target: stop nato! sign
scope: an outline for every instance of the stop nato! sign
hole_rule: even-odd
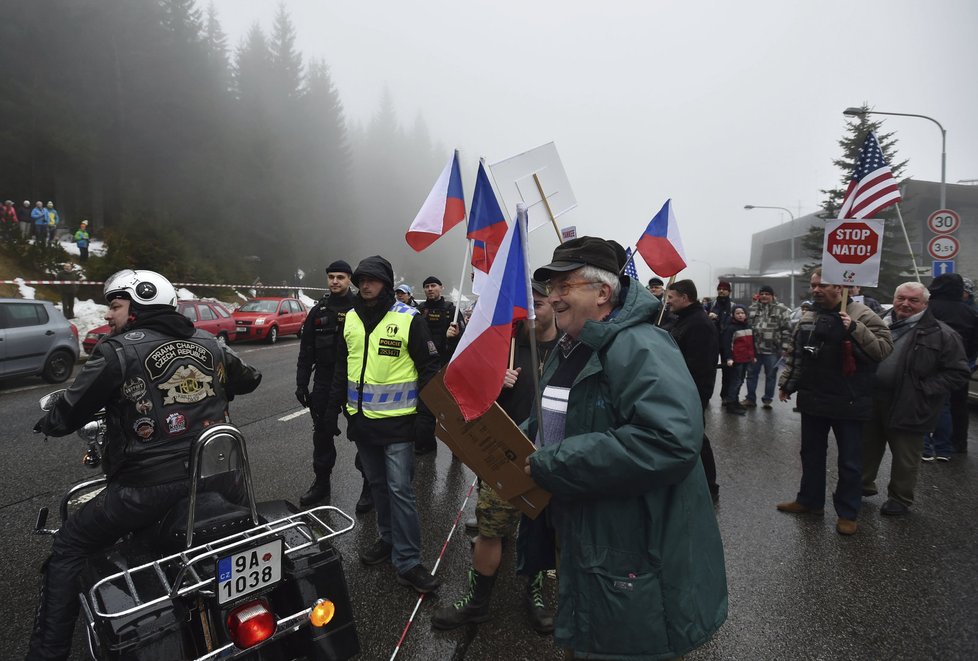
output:
[[[828,254],[841,263],[848,264],[861,264],[875,255],[879,244],[879,235],[871,228],[861,224],[853,223],[843,223],[837,228],[831,232],[827,239],[826,248]]]

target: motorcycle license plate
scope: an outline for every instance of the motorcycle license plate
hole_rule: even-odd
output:
[[[266,543],[219,559],[217,565],[218,603],[223,604],[237,599],[275,584],[281,580],[282,540],[276,539]]]

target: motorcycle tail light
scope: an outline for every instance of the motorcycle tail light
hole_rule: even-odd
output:
[[[319,599],[312,608],[309,615],[309,619],[311,624],[316,627],[322,627],[330,622],[335,614],[335,604],[331,601],[327,599]]]
[[[227,627],[233,643],[240,649],[246,649],[254,646],[271,637],[275,632],[277,624],[277,617],[269,610],[267,602],[263,600],[255,600],[235,609],[227,616]]]

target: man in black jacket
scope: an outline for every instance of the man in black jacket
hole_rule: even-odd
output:
[[[305,507],[321,501],[329,501],[331,492],[330,481],[337,454],[334,440],[335,428],[326,429],[323,417],[326,410],[336,357],[337,343],[347,311],[353,307],[354,296],[350,289],[351,266],[343,260],[337,260],[326,268],[329,291],[307,315],[301,336],[297,364],[297,381],[296,398],[301,405],[310,409],[313,425],[313,466],[315,477],[313,484],[300,498],[300,504]],[[360,498],[356,505],[356,512],[363,513],[373,508],[369,487],[364,477]],[[313,391],[309,392],[309,377],[313,375]],[[363,473],[358,455],[354,464]]]
[[[439,278],[432,275],[423,280],[423,284],[426,300],[416,307],[428,326],[429,333],[439,355],[439,368],[447,365],[458,342],[464,322],[460,315],[456,321],[456,309],[454,304],[448,301],[442,296],[443,286]],[[435,438],[435,418],[423,402],[419,402],[415,447],[415,453],[421,455],[436,451],[437,445]]]
[[[895,291],[892,310],[884,316],[894,342],[894,351],[880,363],[875,376],[873,415],[864,428],[863,496],[877,494],[875,480],[886,446],[890,448],[893,457],[887,499],[880,509],[883,515],[907,515],[912,504],[920,458],[921,436],[933,430],[948,393],[967,385],[969,370],[960,338],[951,328],[934,318],[928,307],[928,289],[918,282],[906,282]]]
[[[104,406],[108,425],[102,463],[109,482],[106,488],[65,521],[54,538],[51,555],[44,565],[42,592],[27,659],[67,658],[79,606],[77,581],[88,558],[130,532],[147,527],[162,518],[176,502],[189,494],[189,463],[192,444],[207,426],[228,421],[228,402],[236,395],[254,391],[262,376],[207,332],[196,330],[190,321],[176,310],[176,293],[171,283],[157,272],[127,269],[108,278],[104,290],[109,309],[105,317],[112,331],[95,348],[92,356],[60,401],[35,425],[35,431],[61,437],[81,428]],[[236,501],[238,493],[232,488],[224,496]]]
[[[697,290],[692,280],[685,279],[673,283],[668,287],[667,301],[676,319],[669,332],[677,343],[699,393],[704,414],[715,387],[716,373],[716,357],[719,351],[719,341],[717,328],[698,301]],[[712,498],[716,502],[719,498],[715,460],[709,440],[704,430],[701,457]]]
[[[973,370],[978,356],[978,311],[965,302],[964,280],[960,274],[952,273],[939,276],[932,281],[929,288],[930,294],[929,308],[935,318],[945,323],[959,334],[963,342],[967,360]],[[969,422],[968,397],[968,383],[950,392],[947,409],[938,425],[939,431],[934,433],[949,434],[955,452],[966,453]],[[950,425],[950,432],[946,429]]]

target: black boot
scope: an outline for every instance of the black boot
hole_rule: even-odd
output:
[[[527,596],[528,618],[531,627],[539,634],[548,635],[554,632],[554,615],[552,610],[546,607],[543,591],[544,571],[539,571],[527,585]]]
[[[496,576],[483,576],[473,569],[469,569],[469,591],[458,601],[451,605],[437,609],[432,615],[431,622],[434,628],[446,630],[453,629],[468,623],[481,623],[490,619],[489,608],[491,592]]]
[[[307,507],[322,501],[326,504],[329,504],[331,492],[331,488],[329,479],[322,479],[317,477],[309,489],[300,498],[300,506]]]
[[[364,479],[360,496],[355,506],[355,512],[358,514],[364,514],[374,509],[374,502],[368,481]]]

